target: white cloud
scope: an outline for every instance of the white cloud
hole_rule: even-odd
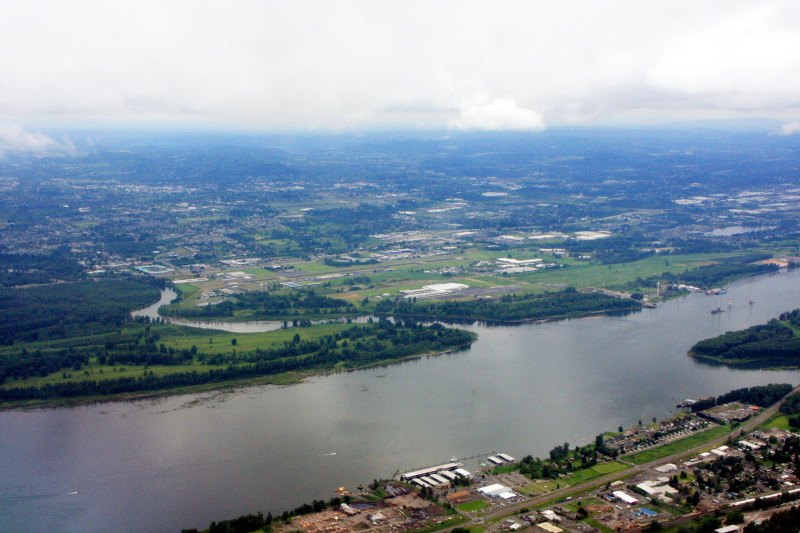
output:
[[[763,115],[792,121],[800,111],[800,3],[786,0],[725,0],[656,2],[648,0],[565,0],[558,2],[451,0],[339,0],[234,0],[225,3],[208,0],[73,0],[4,0],[0,8],[0,66],[0,115],[18,123],[29,118],[63,117],[75,121],[91,118],[214,121],[277,128],[354,128],[369,126],[444,127],[454,123],[536,128],[536,115],[546,124],[603,122],[643,116],[664,118],[706,113]],[[479,94],[485,101],[463,105]]]
[[[779,132],[778,131],[779,135],[785,136],[792,135],[800,133],[800,121],[795,121],[784,124]]]
[[[470,105],[462,109],[460,117],[450,122],[450,127],[455,129],[466,130],[499,131],[537,131],[545,129],[545,124],[542,116],[533,110],[521,108],[512,99],[496,99],[490,103],[482,105]]]
[[[798,10],[783,2],[770,2],[745,12],[721,19],[710,25],[685,34],[676,35],[671,44],[658,59],[648,78],[656,88],[664,90],[679,101],[700,106],[753,110],[765,110],[797,106],[800,102],[800,38]]]
[[[68,144],[63,144],[56,141],[44,133],[27,131],[17,124],[0,124],[0,154],[12,152],[45,153],[43,152],[72,152],[72,147]]]

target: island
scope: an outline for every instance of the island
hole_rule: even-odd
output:
[[[800,337],[796,334],[800,324],[800,308],[784,313],[778,318],[770,320],[767,324],[753,326],[743,330],[728,332],[722,335],[696,343],[689,351],[689,355],[701,361],[732,366],[754,368],[776,368],[795,367],[800,365]]]

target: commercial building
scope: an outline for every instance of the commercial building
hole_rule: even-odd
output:
[[[629,505],[636,505],[640,501],[629,494],[623,491],[615,491],[611,494],[621,501]]]

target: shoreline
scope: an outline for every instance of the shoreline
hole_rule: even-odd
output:
[[[771,365],[770,362],[762,362],[758,360],[746,360],[738,362],[695,353],[688,351],[687,356],[700,362],[714,366],[727,366],[733,368],[744,370],[773,370],[777,371],[786,370],[795,370],[800,369],[800,364],[790,365]]]
[[[129,402],[150,399],[165,398],[171,396],[186,395],[228,390],[234,390],[263,385],[288,386],[302,383],[311,378],[398,364],[408,361],[430,356],[435,356],[458,352],[467,349],[478,340],[477,334],[471,334],[473,338],[470,342],[445,350],[417,354],[395,359],[384,360],[365,365],[341,370],[331,369],[316,371],[282,373],[228,381],[153,391],[143,391],[139,393],[123,393],[111,396],[93,396],[62,398],[43,400],[27,400],[6,405],[0,404],[0,412],[13,410],[30,411],[40,409],[67,408],[113,402]]]

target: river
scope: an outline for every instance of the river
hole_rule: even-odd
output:
[[[731,389],[775,382],[800,383],[800,371],[737,370],[698,363],[686,356],[687,349],[698,340],[769,320],[784,311],[800,307],[800,270],[738,281],[723,298],[693,294],[635,314],[513,326],[468,326],[481,337],[470,349],[457,353],[424,358],[386,367],[320,377],[290,387],[260,386],[233,393],[185,395],[145,401],[107,403],[71,408],[0,412],[0,527],[3,531],[116,532],[173,532],[260,510],[276,512],[316,499],[329,499],[340,485],[350,487],[405,470],[489,450],[503,451],[519,458],[527,454],[543,456],[557,443],[584,444],[603,431],[670,414],[683,398],[725,393]],[[718,305],[726,309],[729,296],[734,307],[714,316],[709,311]]]

